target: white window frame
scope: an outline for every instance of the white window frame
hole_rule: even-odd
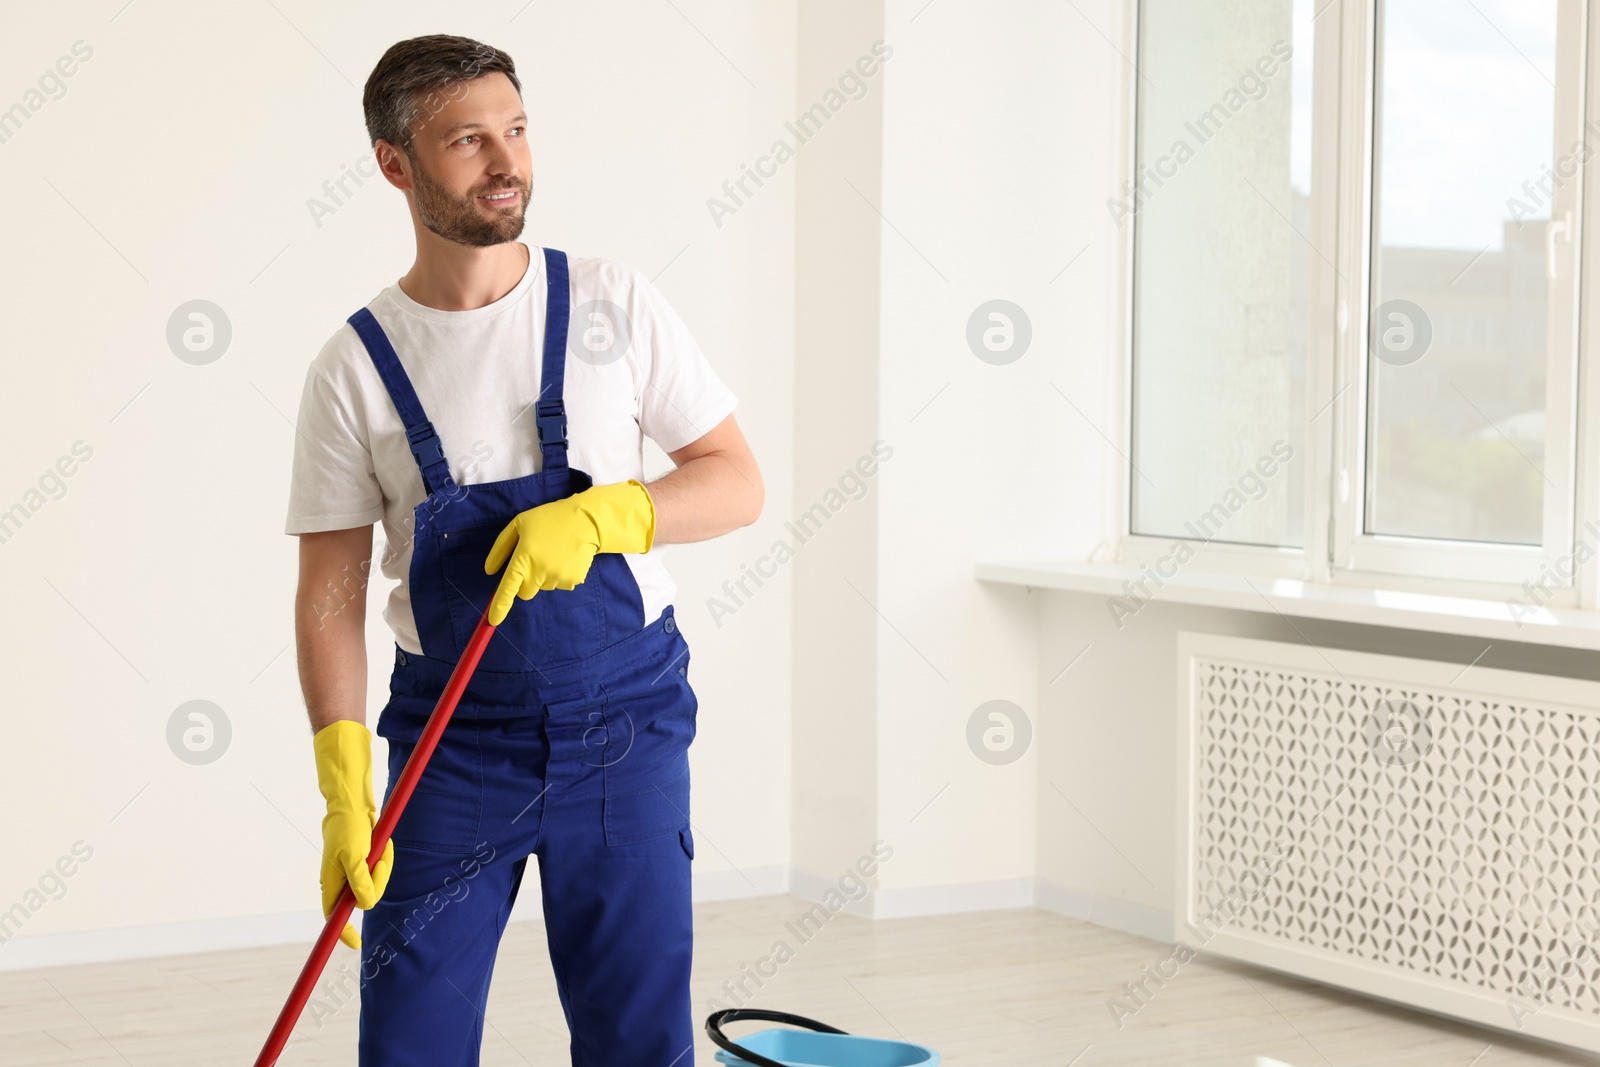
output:
[[[1524,582],[1545,580],[1537,601],[1547,607],[1600,607],[1600,533],[1600,491],[1594,482],[1596,435],[1582,431],[1600,419],[1600,391],[1588,369],[1600,299],[1596,285],[1570,286],[1574,270],[1593,279],[1600,228],[1582,203],[1600,203],[1600,166],[1583,166],[1581,178],[1554,191],[1552,219],[1570,211],[1577,240],[1555,242],[1556,275],[1577,298],[1554,302],[1547,395],[1545,474],[1558,488],[1545,487],[1544,547],[1467,543],[1361,534],[1367,414],[1367,322],[1370,270],[1376,0],[1319,0],[1314,47],[1311,240],[1309,305],[1314,331],[1308,357],[1305,455],[1304,548],[1209,543],[1192,567],[1211,572],[1453,596],[1531,602]],[[1171,556],[1175,539],[1131,532],[1135,320],[1137,215],[1119,234],[1117,330],[1122,356],[1121,455],[1111,457],[1118,489],[1117,561],[1140,567]],[[1580,100],[1585,101],[1594,132],[1586,135],[1600,162],[1600,80],[1589,73],[1600,53],[1600,18],[1588,9],[1600,0],[1579,0],[1563,9],[1558,64],[1575,71],[1576,90],[1557,87],[1557,127],[1581,130]],[[1114,33],[1123,53],[1116,188],[1137,170],[1140,0],[1122,0]],[[1574,531],[1597,558],[1584,562],[1574,550]],[[1571,341],[1557,349],[1555,329],[1569,329]],[[1558,569],[1571,575],[1558,585],[1551,577]],[[1556,139],[1570,145],[1577,132]]]

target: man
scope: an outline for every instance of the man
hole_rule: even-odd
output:
[[[731,414],[737,400],[711,369],[680,319],[645,276],[623,265],[520,243],[532,177],[520,83],[507,54],[469,39],[435,34],[397,43],[384,54],[364,86],[365,119],[384,178],[407,196],[418,249],[411,269],[341,326],[310,365],[300,410],[287,529],[301,538],[296,643],[320,787],[327,801],[321,886],[326,915],[347,881],[366,916],[363,937],[347,926],[342,940],[362,952],[360,1063],[368,1067],[476,1065],[495,953],[530,854],[538,857],[549,948],[575,1063],[591,1067],[691,1067],[689,749],[698,704],[686,678],[689,649],[677,627],[658,545],[707,539],[754,521],[764,501],[759,470]],[[391,785],[412,749],[466,640],[485,613],[496,631],[379,864],[366,869],[376,811],[365,709],[364,592],[376,520],[388,538],[382,571],[397,582],[384,613],[397,642],[390,694],[375,731],[388,740]],[[677,469],[647,485],[641,480],[644,435],[667,452]]]

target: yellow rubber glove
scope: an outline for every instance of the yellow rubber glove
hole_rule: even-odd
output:
[[[595,555],[601,552],[649,552],[655,533],[654,503],[643,483],[632,479],[624,482],[595,486],[573,495],[526,510],[515,517],[500,533],[485,563],[485,574],[493,574],[510,560],[487,614],[491,624],[500,625],[517,597],[528,601],[540,590],[571,589],[585,579]]]
[[[363,723],[352,720],[337,720],[316,732],[313,741],[320,790],[328,805],[322,825],[324,845],[320,876],[324,915],[327,919],[347,881],[352,887],[357,906],[363,910],[373,908],[386,889],[394,860],[393,841],[387,843],[383,856],[370,873],[367,865],[376,813],[372,783],[371,733]],[[347,923],[339,939],[354,950],[361,948],[361,939],[353,924]]]

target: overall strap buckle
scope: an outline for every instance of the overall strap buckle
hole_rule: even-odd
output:
[[[426,469],[436,464],[445,462],[442,441],[436,434],[430,420],[407,429],[407,434],[410,450],[421,468]]]
[[[552,399],[539,401],[537,405],[536,425],[541,447],[549,447],[566,444],[566,419],[563,398],[557,397]]]

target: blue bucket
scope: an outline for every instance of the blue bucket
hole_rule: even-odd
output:
[[[917,1044],[852,1035],[831,1026],[790,1013],[760,1009],[726,1009],[709,1015],[706,1024],[707,1033],[722,1050],[716,1054],[716,1059],[733,1067],[933,1067],[941,1061],[936,1051]],[[722,1033],[722,1023],[741,1020],[775,1021],[810,1028],[806,1031],[773,1028],[756,1032],[736,1043]]]

